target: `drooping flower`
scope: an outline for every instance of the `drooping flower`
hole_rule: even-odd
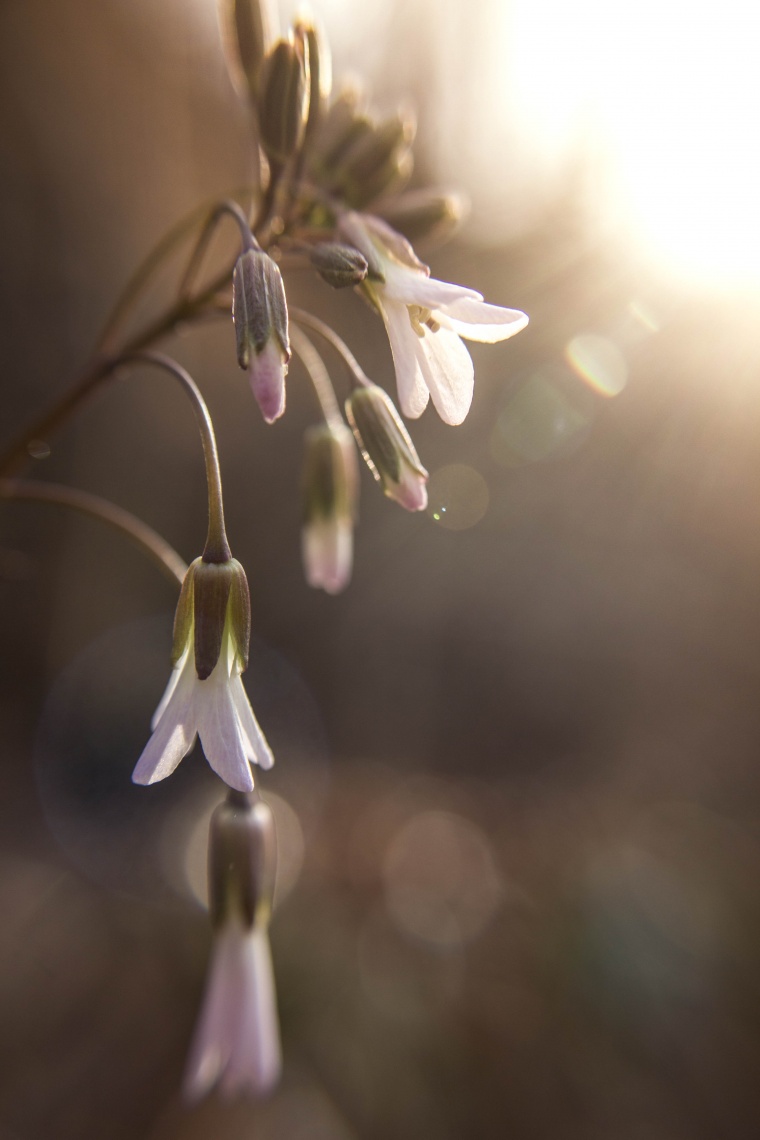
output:
[[[423,413],[431,395],[435,408],[445,423],[456,425],[465,419],[472,401],[474,372],[472,360],[461,338],[490,343],[501,341],[513,336],[528,324],[528,316],[522,312],[485,303],[481,294],[465,287],[431,278],[428,269],[416,256],[410,243],[379,218],[350,212],[341,216],[338,228],[342,239],[351,242],[369,262],[369,276],[363,286],[381,314],[387,330],[394,361],[400,405],[405,415],[415,419]]]
[[[247,582],[242,566],[233,558],[223,563],[207,563],[198,558],[188,569],[177,606],[174,629],[173,673],[152,720],[153,732],[133,772],[132,781],[146,786],[169,776],[199,738],[210,767],[232,788],[246,792],[253,789],[251,762],[269,769],[273,763],[272,753],[254,715],[240,676],[247,664],[250,623],[250,606]]]
[[[233,319],[236,333],[238,363],[248,374],[254,396],[267,423],[273,423],[285,410],[285,380],[290,353],[287,306],[281,273],[275,262],[259,248],[249,248],[241,255],[236,264],[233,276]]]
[[[225,1097],[246,1092],[256,1097],[269,1091],[280,1077],[281,1053],[274,981],[267,929],[272,903],[276,854],[271,811],[263,800],[242,798],[221,803],[212,816],[209,840],[209,904],[215,937],[205,994],[185,1072],[184,1093],[188,1101],[197,1101],[216,1086]]]
[[[304,522],[302,532],[302,551],[306,579],[310,586],[320,588],[331,594],[339,593],[350,581],[353,558],[353,537],[358,489],[358,468],[355,443],[351,431],[341,423],[314,426],[307,433],[303,485],[304,507]]]
[[[385,494],[410,511],[425,510],[428,501],[427,488],[428,471],[422,466],[413,443],[387,393],[377,385],[369,384],[356,389],[346,401],[346,412],[366,462],[375,477],[382,485]]]

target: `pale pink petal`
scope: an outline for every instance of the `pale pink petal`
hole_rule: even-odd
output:
[[[269,1091],[277,1081],[281,1070],[281,1054],[274,979],[268,938],[264,929],[254,929],[247,936],[240,947],[241,958],[238,975],[241,987],[231,1054],[220,1080],[221,1093],[229,1095],[246,1090],[258,1095]]]
[[[522,330],[528,323],[529,317],[521,311],[504,308],[466,297],[443,305],[434,313],[435,319],[447,328],[468,339],[486,343],[495,343],[507,339]]]
[[[238,719],[238,724],[242,734],[248,760],[258,764],[265,769],[269,769],[273,766],[274,758],[267,741],[256,719],[240,676],[233,676],[229,682],[233,702]]]
[[[240,791],[251,791],[254,785],[243,736],[230,689],[230,679],[218,663],[210,677],[203,681],[199,681],[196,693],[197,729],[206,758],[212,768],[228,786]]]
[[[353,529],[351,520],[335,519],[316,520],[305,525],[302,532],[302,551],[306,580],[310,586],[323,589],[330,594],[337,594],[345,588],[351,577],[353,551]]]
[[[237,1025],[240,998],[244,989],[240,971],[241,953],[240,942],[246,935],[238,923],[221,930],[214,942],[201,1011],[196,1028],[184,1076],[183,1091],[188,1101],[195,1101],[203,1097],[217,1082],[229,1062],[233,1046],[233,1032]]]
[[[425,377],[436,409],[444,422],[453,425],[459,425],[466,417],[472,401],[474,382],[474,368],[471,357],[459,337],[454,332],[441,328],[435,333],[427,332],[420,342],[424,355]]]
[[[428,504],[427,481],[427,474],[423,475],[403,461],[401,465],[400,481],[396,484],[389,484],[386,489],[386,493],[408,511],[421,511],[426,509]]]
[[[287,367],[281,347],[273,336],[261,352],[252,356],[248,372],[253,394],[267,423],[272,423],[283,414],[285,407],[285,378]]]
[[[430,393],[423,371],[424,354],[421,353],[420,339],[411,325],[406,305],[384,299],[383,316],[386,325],[394,363],[400,407],[405,415],[411,418],[418,418],[425,409],[430,397]]]
[[[228,1095],[247,1089],[256,1096],[269,1091],[277,1080],[282,1065],[274,983],[268,939],[265,929],[244,930],[239,922],[233,921],[216,936],[202,1008],[186,1067],[183,1088],[186,1099],[191,1102],[199,1100],[218,1083],[222,1092]]]

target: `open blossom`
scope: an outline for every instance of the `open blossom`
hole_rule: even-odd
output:
[[[362,287],[369,293],[385,323],[394,360],[400,405],[405,415],[415,419],[423,413],[431,396],[435,407],[444,422],[455,426],[465,419],[472,401],[474,372],[472,360],[461,338],[490,343],[501,341],[513,336],[527,325],[528,317],[522,312],[485,303],[481,294],[468,288],[431,278],[427,267],[420,262],[408,242],[379,218],[347,212],[341,218],[339,227],[342,238],[352,243],[369,262],[369,277]]]
[[[221,564],[204,563],[199,558],[188,570],[178,604],[175,625],[174,670],[152,720],[153,733],[131,776],[136,784],[151,784],[168,777],[193,747],[198,736],[210,766],[232,788],[249,792],[253,787],[251,762],[269,769],[273,763],[273,755],[253,713],[240,675],[247,663],[250,615],[247,584],[242,566],[233,559]]]
[[[254,1096],[268,1092],[278,1079],[282,1064],[274,979],[267,930],[273,902],[276,856],[274,823],[271,811],[263,800],[231,793],[212,815],[209,834],[209,911],[215,934],[204,999],[185,1071],[184,1092],[188,1101],[198,1100],[216,1086],[224,1096],[247,1092]]]

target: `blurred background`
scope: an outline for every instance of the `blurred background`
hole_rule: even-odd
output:
[[[284,1080],[268,1102],[182,1106],[177,1093],[211,942],[203,904],[206,823],[221,790],[197,751],[166,784],[136,789],[129,778],[166,679],[175,591],[117,534],[51,507],[0,503],[0,741],[0,1140],[465,1138],[667,1140],[755,1136],[760,1105],[760,526],[760,265],[757,48],[760,16],[737,0],[708,4],[537,0],[326,0],[319,9],[333,47],[335,74],[362,73],[381,112],[412,103],[419,121],[414,182],[462,189],[474,209],[456,241],[427,255],[434,273],[531,314],[530,328],[502,347],[473,346],[477,388],[470,418],[454,431],[428,412],[411,430],[431,477],[429,513],[413,518],[385,500],[364,471],[354,581],[338,599],[308,590],[301,575],[299,482],[303,432],[317,415],[312,393],[294,362],[285,419],[266,429],[235,361],[231,328],[222,321],[172,339],[171,349],[199,380],[218,427],[231,542],[251,581],[254,635],[247,686],[278,763],[259,783],[277,817],[282,868],[272,936],[285,1050]],[[126,276],[176,218],[251,177],[250,124],[227,77],[214,0],[4,0],[0,7],[2,434],[8,441],[75,378]],[[149,373],[109,387],[32,462],[30,474],[92,490],[136,512],[192,560],[205,537],[204,471],[191,413],[168,378]],[[360,301],[295,272],[286,278],[289,298],[333,323],[373,378],[394,390],[385,332]]]

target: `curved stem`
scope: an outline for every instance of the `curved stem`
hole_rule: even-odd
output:
[[[37,502],[63,506],[97,519],[118,530],[150,557],[172,581],[181,585],[188,567],[177,552],[154,530],[131,513],[105,499],[81,490],[58,484],[34,481],[12,480],[0,480],[0,499]]]
[[[212,204],[204,203],[174,225],[161,239],[129,279],[113,310],[108,318],[96,344],[96,353],[109,356],[113,351],[116,337],[136,300],[157,269],[187,235],[215,208]],[[244,197],[255,197],[255,192],[248,187],[244,187],[232,193]]]
[[[318,399],[323,416],[328,425],[343,424],[343,420],[332,384],[323,361],[310,340],[300,329],[291,326],[290,333],[291,344],[295,352],[300,359],[311,381]]]
[[[191,399],[202,440],[206,471],[209,517],[207,538],[202,557],[205,562],[216,563],[229,561],[231,554],[225,530],[221,477],[215,434],[209,411],[201,393],[191,376],[174,360],[162,354],[153,352],[136,352],[122,355],[115,363],[114,367],[131,363],[149,364],[165,370],[177,380]]]
[[[368,386],[372,384],[344,341],[334,331],[330,326],[310,313],[295,306],[289,306],[289,315],[294,321],[311,329],[326,340],[338,353],[342,358],[350,371],[355,381],[362,386]]]
[[[231,199],[225,199],[217,204],[208,217],[191,256],[180,284],[178,294],[180,298],[187,296],[188,291],[206,253],[214,232],[223,216],[228,214],[235,220],[240,230],[244,252],[250,249],[259,248],[258,244],[251,231],[249,220],[238,203]]]

